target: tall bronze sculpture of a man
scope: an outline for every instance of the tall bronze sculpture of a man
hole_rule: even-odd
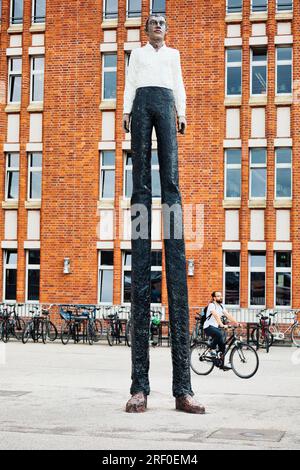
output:
[[[151,175],[151,144],[153,125],[156,132],[161,186],[167,285],[171,338],[173,373],[173,393],[176,403],[176,409],[191,413],[203,414],[206,409],[195,400],[191,385],[190,368],[189,318],[185,247],[183,228],[181,193],[179,187],[177,130],[184,135],[186,127],[185,111],[186,107],[186,95],[182,77],[179,51],[166,46],[164,39],[167,31],[166,17],[159,15],[151,15],[147,20],[145,27],[149,40],[145,46],[132,50],[124,94],[123,125],[125,132],[131,132],[131,142],[133,173],[133,190],[131,200],[131,214],[132,228],[139,221],[136,230],[132,229],[132,284],[131,288],[132,326],[132,372],[131,397],[126,405],[126,412],[144,412],[147,406],[147,397],[150,393],[149,376],[149,334],[151,291],[151,208],[152,198]]]

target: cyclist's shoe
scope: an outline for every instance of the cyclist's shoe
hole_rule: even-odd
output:
[[[205,407],[198,402],[195,398],[190,395],[182,395],[184,396],[176,397],[176,409],[182,411],[189,413],[198,414],[205,414]]]
[[[226,365],[224,365],[220,368],[224,371],[228,371],[233,369],[232,368],[230,364],[230,363]]]
[[[129,413],[138,413],[145,412],[147,407],[147,396],[142,392],[138,392],[132,396],[126,404],[126,412]]]
[[[208,354],[209,354],[209,357],[213,358],[217,358],[217,352],[214,350],[210,350]]]

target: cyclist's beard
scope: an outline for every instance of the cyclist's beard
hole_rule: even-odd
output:
[[[223,299],[219,299],[221,300],[217,300],[217,303],[222,304]]]

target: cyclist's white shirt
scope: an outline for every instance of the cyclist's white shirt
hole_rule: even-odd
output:
[[[208,306],[206,317],[207,318],[204,324],[204,329],[210,327],[208,326],[218,327],[218,324],[215,318],[212,314],[212,311],[216,311],[217,315],[218,314],[221,318],[223,314],[223,310],[220,304],[211,302]],[[212,316],[209,318],[210,314]]]

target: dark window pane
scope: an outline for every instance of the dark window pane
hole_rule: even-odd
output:
[[[124,266],[130,266],[131,268],[131,252],[125,252],[124,257]]]
[[[124,296],[123,301],[126,302],[131,302],[131,272],[126,271],[125,273],[124,271]]]
[[[30,193],[29,195],[30,199],[41,199],[41,189],[42,177],[42,173],[40,172],[31,172],[30,177]]]
[[[162,272],[160,271],[151,271],[151,303],[161,303],[161,299],[162,281]]]
[[[266,162],[266,151],[267,150],[258,148],[256,149],[252,149],[251,152],[251,163],[254,164],[265,164]]]
[[[254,198],[265,198],[266,194],[266,183],[267,173],[266,168],[256,168],[251,170],[251,197]]]
[[[8,167],[11,168],[18,168],[19,166],[19,154],[8,154]]]
[[[42,154],[38,153],[32,153],[30,157],[30,166],[33,167],[42,167]]]
[[[128,0],[128,17],[137,17],[141,16],[141,0]]]
[[[225,252],[225,263],[226,267],[239,267],[240,265],[240,252]]]
[[[162,252],[160,251],[152,251],[151,254],[151,265],[154,266],[162,266]]]
[[[14,24],[21,24],[23,21],[23,0],[12,0],[12,14],[11,23]]]
[[[242,0],[227,0],[227,12],[230,13],[237,13],[242,11]]]
[[[117,65],[117,54],[105,54],[104,57],[104,64],[105,68],[110,67],[116,67]]]
[[[287,306],[291,305],[291,274],[289,273],[276,273],[276,305],[281,306]]]
[[[29,250],[28,259],[28,264],[31,265],[39,265],[40,263],[40,250]]]
[[[227,169],[227,177],[226,192],[226,196],[227,198],[234,197],[240,197],[241,195],[241,170],[239,169]]]
[[[31,301],[38,301],[39,299],[39,290],[40,274],[40,270],[38,269],[29,269],[28,272],[28,300]]]
[[[230,305],[239,305],[239,300],[240,280],[240,276],[239,272],[226,272],[225,275],[225,304]]]
[[[253,66],[252,69],[252,94],[266,94],[267,89],[266,78],[267,69],[265,65],[261,66]]]
[[[251,272],[251,278],[250,299],[250,304],[253,305],[265,305],[265,273],[263,272]]]
[[[266,11],[267,9],[267,0],[252,0],[252,11],[255,12]]]
[[[281,148],[276,151],[277,163],[280,164],[291,163],[292,155],[291,149],[289,148]]]
[[[101,251],[100,256],[100,265],[103,266],[113,266],[114,262],[114,252],[112,251]]]
[[[113,271],[111,270],[100,270],[100,302],[107,302],[112,303],[113,301]]]
[[[276,197],[280,198],[283,197],[291,197],[291,169],[287,168],[277,168],[277,176],[276,193]]]
[[[16,300],[16,296],[17,278],[17,270],[15,269],[6,269],[5,272],[5,300]]]
[[[118,14],[118,0],[106,0],[105,3],[105,18],[117,18]]]
[[[290,268],[291,266],[291,253],[289,252],[277,252],[276,255],[276,267],[279,268]]]
[[[241,67],[239,66],[237,67],[228,67],[227,70],[227,95],[240,95],[241,93]]]
[[[115,99],[116,97],[116,74],[115,70],[110,72],[105,72],[104,75],[104,99]]]
[[[266,61],[267,59],[267,49],[263,48],[252,49],[252,60],[255,62],[262,61]]]
[[[227,164],[241,164],[241,150],[237,149],[233,149],[231,150],[227,150],[226,154],[227,158]]]
[[[165,1],[166,0],[153,0],[152,7],[152,13],[162,13],[164,14],[166,10]]]
[[[277,50],[277,60],[292,60],[292,48],[290,47],[278,47]]]
[[[242,56],[242,51],[239,47],[238,49],[227,49],[227,62],[230,63],[237,62],[241,62]]]
[[[283,93],[291,94],[292,92],[292,66],[290,65],[278,65],[277,68],[277,92],[278,94]]]
[[[35,0],[34,5],[34,15],[33,22],[36,23],[41,23],[45,22],[46,6],[46,0]]]
[[[10,102],[20,102],[21,100],[21,76],[11,76],[10,89]]]
[[[291,11],[293,8],[293,1],[291,0],[277,0],[277,10],[280,11]]]
[[[37,74],[33,75],[32,94],[32,101],[43,101],[44,85],[44,75],[39,73],[40,74]]]
[[[7,199],[18,199],[19,187],[19,172],[17,171],[9,171],[7,174]]]

